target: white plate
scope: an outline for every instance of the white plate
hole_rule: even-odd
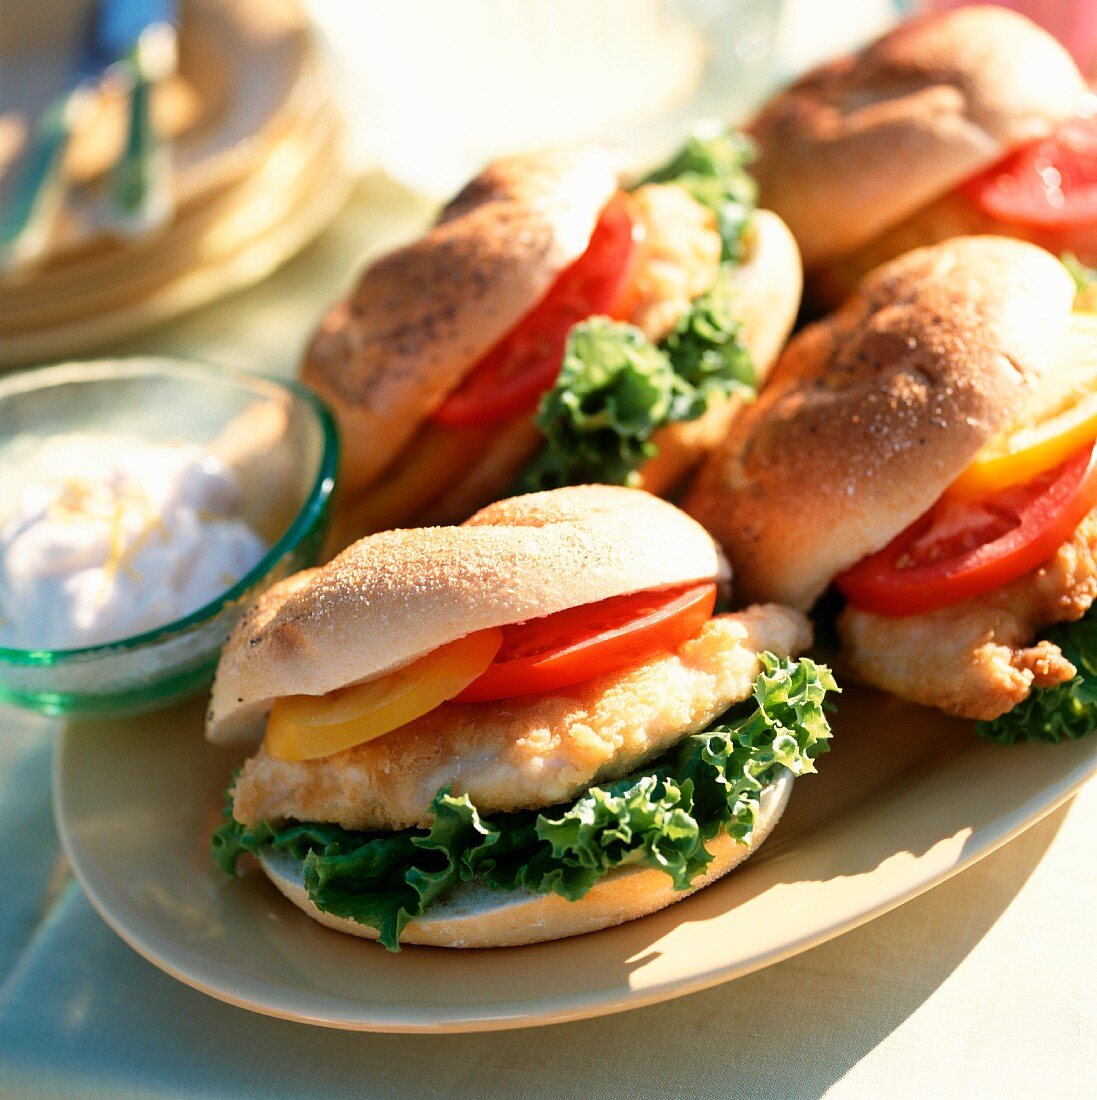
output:
[[[240,755],[204,743],[198,706],[110,725],[74,724],[62,733],[55,762],[55,812],[65,851],[94,905],[123,939],[157,966],[219,999],[274,1016],[342,1028],[384,1031],[471,1031],[545,1024],[632,1008],[712,986],[788,957],[883,913],[987,854],[1066,800],[1097,768],[1097,738],[1067,744],[1002,747],[977,742],[964,724],[854,688],[842,697],[832,752],[820,760],[820,775],[797,781],[787,815],[759,854],[723,881],[660,913],[615,929],[528,948],[465,952],[413,947],[393,956],[376,945],[323,929],[290,905],[256,872],[234,881],[219,875],[209,857],[209,834],[218,821],[222,790]]]

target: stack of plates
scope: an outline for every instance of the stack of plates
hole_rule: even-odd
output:
[[[171,136],[176,207],[172,223],[152,235],[126,238],[104,228],[102,179],[123,139],[124,105],[107,97],[71,144],[65,170],[72,184],[49,253],[31,269],[0,272],[0,363],[8,365],[56,358],[116,339],[264,277],[314,236],[338,210],[350,188],[341,155],[342,133],[326,70],[295,0],[192,0],[182,5],[179,75],[159,90],[155,115],[162,130]],[[83,17],[83,5],[64,0],[19,0],[6,10],[0,41],[0,204],[25,146],[28,128],[63,83],[68,50]]]

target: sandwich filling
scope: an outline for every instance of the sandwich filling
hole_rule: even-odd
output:
[[[722,829],[749,844],[762,792],[782,775],[810,773],[830,734],[822,699],[836,687],[826,667],[785,656],[807,646],[811,634],[802,615],[770,605],[712,618],[714,586],[704,583],[669,592],[620,597],[504,629],[472,658],[442,659],[445,671],[417,678],[409,691],[361,684],[310,703],[293,700],[290,723],[274,709],[263,748],[235,777],[226,822],[214,837],[215,858],[231,874],[241,854],[271,847],[301,860],[308,895],[320,909],[374,927],[387,947],[397,949],[401,930],[457,882],[477,879],[494,888],[553,893],[575,900],[616,867],[637,865],[662,869],[684,890],[712,860],[704,845]],[[410,694],[428,705],[440,674],[450,698],[379,734],[377,714]],[[343,736],[323,742],[332,706]],[[346,745],[348,729],[357,725],[358,741]]]
[[[741,135],[725,132],[692,138],[673,160],[628,192],[619,191],[602,212],[586,251],[560,275],[544,299],[476,363],[415,437],[383,479],[347,505],[347,528],[366,533],[410,522],[452,522],[517,484],[524,490],[590,482],[637,484],[639,467],[658,451],[652,437],[665,425],[698,418],[715,403],[734,393],[752,394],[756,376],[735,315],[731,274],[751,253],[755,187],[746,170],[752,147]]]
[[[1096,682],[1089,680],[1097,653],[1089,653],[1097,571],[1097,314],[1078,308],[1064,354],[1064,366],[1078,382],[1063,400],[1011,428],[986,447],[931,509],[887,545],[834,579],[848,603],[837,624],[852,665],[864,678],[907,698],[985,721],[980,731],[999,740],[1076,736],[1097,725]],[[1085,304],[1087,273],[1079,267],[1079,305]],[[1032,641],[1048,626],[1079,621],[1074,627],[1058,627],[1044,640]]]
[[[734,394],[753,395],[756,375],[736,318],[734,271],[752,249],[752,218],[757,190],[746,170],[753,148],[740,134],[723,133],[712,136],[694,136],[667,165],[648,176],[636,196],[679,192],[708,215],[718,246],[707,279],[689,301],[679,280],[669,274],[683,266],[665,244],[648,250],[648,269],[634,283],[631,322],[598,315],[570,329],[554,385],[541,397],[535,420],[546,443],[518,481],[522,492],[590,482],[639,485],[641,467],[659,452],[654,436],[669,424],[693,421]],[[658,289],[676,285],[677,292],[669,295]]]

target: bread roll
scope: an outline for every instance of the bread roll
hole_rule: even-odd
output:
[[[474,631],[549,615],[564,609],[632,592],[669,587],[706,579],[727,580],[727,564],[705,529],[673,506],[640,490],[606,486],[584,486],[512,498],[487,507],[462,526],[389,531],[358,541],[324,567],[299,573],[266,591],[242,617],[221,655],[207,719],[207,737],[218,743],[258,737],[274,700],[287,694],[321,695],[352,683],[381,676]]]
[[[1023,415],[1063,399],[1079,381],[1063,362],[1070,344],[1074,284],[1063,264],[1042,249],[1014,239],[987,236],[954,239],[907,254],[875,270],[838,312],[802,331],[788,346],[758,402],[746,410],[723,448],[713,453],[687,497],[686,508],[720,540],[736,573],[736,595],[745,601],[772,600],[807,610],[837,574],[883,546],[925,512],[989,441]]]
[[[1069,53],[1050,35],[1022,15],[997,6],[973,6],[907,21],[854,56],[843,57],[819,66],[772,100],[750,125],[761,152],[752,169],[759,185],[760,203],[778,213],[792,228],[808,271],[863,246],[888,229],[1017,148],[1047,135],[1077,111],[1086,85]]]

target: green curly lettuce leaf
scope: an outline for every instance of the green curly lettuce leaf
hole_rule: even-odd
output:
[[[690,736],[657,761],[616,782],[593,787],[569,805],[541,812],[531,811],[482,817],[468,797],[441,790],[432,803],[433,822],[430,829],[385,834],[352,832],[330,825],[294,824],[280,830],[243,827],[226,812],[226,823],[214,834],[214,857],[223,871],[232,874],[240,857],[269,845],[302,861],[307,893],[320,909],[376,928],[385,947],[398,951],[401,930],[458,882],[477,879],[499,889],[522,889],[578,900],[599,880],[618,867],[636,865],[664,870],[678,889],[686,889],[712,859],[704,845],[722,829],[744,844],[751,840],[762,792],[786,771],[796,776],[815,771],[814,759],[827,749],[830,731],[824,708],[825,694],[838,690],[829,669],[810,660],[781,659],[766,653],[750,700],[738,705],[703,732]]]
[[[709,291],[697,298],[661,345],[682,385],[668,417],[670,422],[693,420],[702,415],[714,401],[723,399],[736,392],[753,397],[756,377],[751,358],[740,339],[740,326],[735,313],[735,291],[729,268],[724,267]]]
[[[744,234],[753,214],[757,197],[757,186],[746,169],[756,154],[751,139],[740,133],[723,128],[696,131],[667,163],[647,176],[641,183],[671,183],[686,189],[694,199],[714,212],[723,244],[723,260],[734,263],[742,258]]]
[[[676,375],[666,355],[633,326],[596,317],[575,326],[568,336],[561,372],[554,387],[542,398],[535,421],[545,436],[545,446],[524,472],[520,485],[525,492],[587,481],[627,484],[634,480],[636,470],[657,450],[650,438],[668,419],[672,409],[686,399],[686,384]]]
[[[1097,611],[1092,609],[1083,619],[1049,628],[1044,637],[1058,646],[1077,670],[1077,675],[1069,681],[1052,687],[1037,689],[1010,711],[996,719],[977,723],[978,735],[988,740],[1004,744],[1017,744],[1030,741],[1060,742],[1082,738],[1097,729]]]
[[[545,446],[524,472],[518,484],[519,491],[533,491],[589,482],[634,484],[639,468],[658,451],[651,437],[666,424],[697,419],[715,402],[738,392],[753,396],[754,372],[750,357],[740,340],[740,326],[734,316],[734,291],[726,267],[708,292],[696,299],[660,347],[651,343],[638,328],[597,316],[575,326],[569,334],[561,370],[554,387],[543,396],[535,419],[545,438]]]
[[[755,186],[745,169],[754,152],[748,138],[728,130],[694,134],[672,160],[642,181],[678,185],[715,212],[723,244],[723,261],[712,287],[694,300],[659,347],[631,326],[595,317],[572,328],[561,371],[554,386],[542,399],[535,419],[545,437],[545,446],[519,479],[517,491],[533,491],[586,482],[632,484],[640,467],[658,451],[651,437],[667,424],[695,419],[733,392],[754,395],[755,373],[735,316],[734,267],[741,257],[744,238],[754,209]]]

